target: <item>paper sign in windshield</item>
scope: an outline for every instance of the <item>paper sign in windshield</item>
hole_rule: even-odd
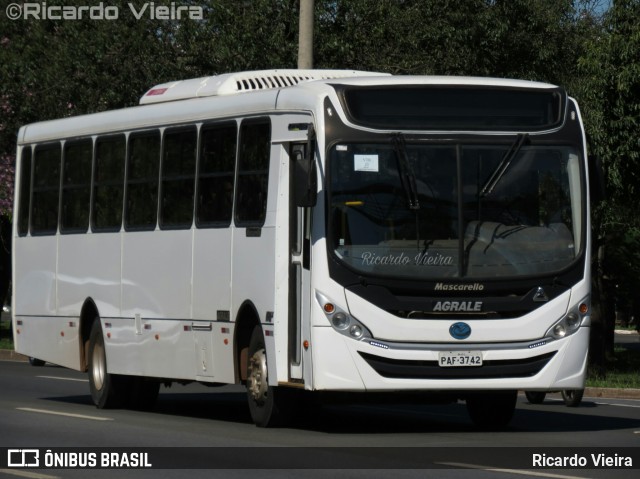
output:
[[[379,159],[378,155],[354,155],[354,171],[373,172],[379,172]]]

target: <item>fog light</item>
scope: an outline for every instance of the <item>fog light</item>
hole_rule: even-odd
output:
[[[359,338],[362,336],[363,332],[363,331],[362,327],[358,325],[355,325],[351,327],[350,332],[351,336],[355,338]]]
[[[555,326],[554,330],[554,334],[559,337],[564,337],[566,334],[566,330],[564,326],[565,325],[559,324]]]
[[[337,329],[343,330],[347,328],[348,328],[350,321],[349,317],[345,314],[341,312],[336,312],[331,319],[333,326]]]

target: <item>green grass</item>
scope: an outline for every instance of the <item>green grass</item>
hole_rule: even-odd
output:
[[[631,388],[640,389],[640,352],[631,350],[620,347],[616,347],[614,351],[614,357],[607,360],[606,371],[602,372],[589,371],[587,376],[586,387],[626,388]]]
[[[625,326],[619,323],[616,323],[615,328],[617,330],[632,331],[636,331],[637,329],[636,325],[635,324],[627,325]]]
[[[0,323],[0,349],[8,349],[12,350],[14,349],[12,337],[11,325],[11,321],[2,320]]]

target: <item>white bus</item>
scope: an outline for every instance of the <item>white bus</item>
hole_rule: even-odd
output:
[[[515,409],[517,390],[548,391],[584,388],[590,319],[590,228],[585,137],[578,106],[560,87],[541,83],[487,78],[402,76],[346,71],[273,70],[230,74],[158,85],[149,90],[136,107],[27,125],[19,130],[13,241],[13,313],[16,350],[22,354],[88,373],[92,398],[98,408],[152,405],[161,383],[198,381],[209,385],[246,384],[252,418],[259,427],[276,424],[287,417],[292,399],[312,391],[414,394],[426,401],[428,392],[466,401],[471,420],[484,427],[507,426]]]

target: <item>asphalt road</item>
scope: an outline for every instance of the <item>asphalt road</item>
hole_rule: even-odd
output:
[[[5,454],[6,448],[70,448],[75,451],[85,448],[129,448],[134,452],[146,447],[161,448],[152,451],[154,460],[193,455],[195,466],[204,458],[206,470],[55,470],[0,469],[0,478],[33,477],[37,479],[94,477],[133,477],[137,478],[202,477],[383,477],[494,478],[509,479],[527,477],[582,478],[626,478],[636,474],[627,469],[568,469],[546,468],[526,472],[523,467],[504,467],[504,459],[510,455],[548,453],[550,448],[570,455],[587,456],[595,448],[607,447],[607,454],[625,457],[629,447],[637,449],[640,442],[640,400],[585,398],[579,408],[566,408],[559,396],[549,395],[542,405],[531,405],[520,395],[513,422],[506,431],[489,433],[475,430],[468,418],[464,404],[434,405],[381,404],[373,405],[332,405],[315,408],[306,420],[292,428],[260,429],[251,424],[243,390],[237,387],[209,388],[196,384],[163,388],[156,408],[151,412],[123,410],[98,410],[92,405],[85,375],[54,366],[32,367],[23,362],[0,361],[0,453]],[[407,460],[417,469],[406,469],[407,463],[392,472],[387,469]],[[477,470],[477,465],[510,470]],[[431,453],[433,457],[426,469],[419,470]],[[220,461],[229,469],[218,469],[214,461]],[[272,467],[277,469],[247,470],[247,468]],[[640,459],[636,458],[633,468],[640,468]]]

